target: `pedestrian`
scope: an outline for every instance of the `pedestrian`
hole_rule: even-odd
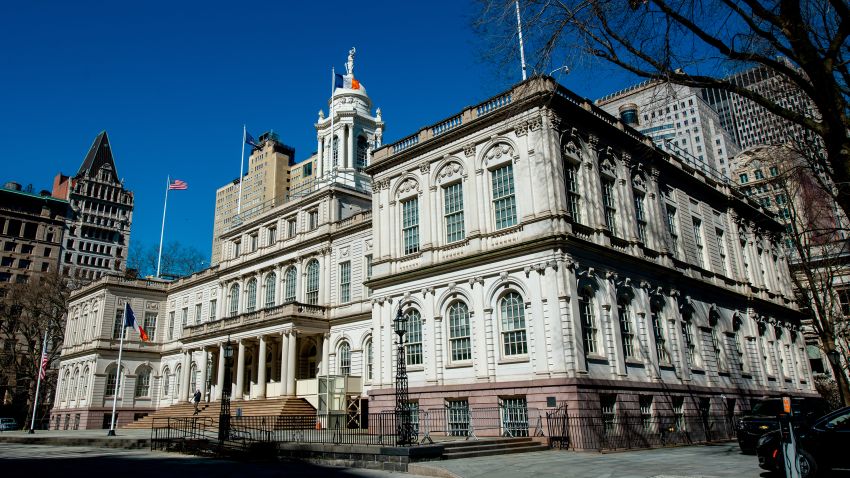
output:
[[[193,397],[194,409],[194,415],[195,415],[199,414],[200,410],[199,409],[199,405],[201,398],[201,393],[199,389],[197,389]]]

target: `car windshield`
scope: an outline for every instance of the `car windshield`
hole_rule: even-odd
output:
[[[773,400],[767,400],[756,403],[752,410],[752,414],[757,415],[765,415],[774,416],[779,415],[782,411],[782,405],[781,401]]]

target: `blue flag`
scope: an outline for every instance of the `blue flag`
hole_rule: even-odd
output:
[[[334,81],[334,88],[344,88],[344,79],[343,75],[339,74],[335,74]]]
[[[128,303],[125,304],[124,325],[126,327],[133,327],[135,324],[135,316],[133,311]]]
[[[255,147],[259,147],[252,135],[246,131],[245,132],[245,143]]]

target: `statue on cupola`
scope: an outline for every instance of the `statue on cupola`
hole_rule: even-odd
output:
[[[353,76],[354,62],[354,56],[356,52],[356,48],[352,47],[349,51],[348,59],[346,65],[346,71],[348,76]]]

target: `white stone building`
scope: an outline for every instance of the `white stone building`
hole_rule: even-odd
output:
[[[72,311],[97,306],[98,333],[68,339],[60,368],[71,375],[89,359],[90,373],[114,368],[116,343],[106,331],[122,307],[112,297],[128,297],[136,310],[157,311],[155,340],[147,345],[130,338],[118,418],[122,424],[152,409],[186,401],[194,388],[204,390],[205,400],[218,400],[224,381],[222,345],[229,340],[238,345],[232,378],[235,402],[282,397],[301,397],[319,410],[381,410],[393,408],[395,348],[392,321],[400,307],[410,320],[405,348],[414,408],[447,410],[459,421],[469,409],[505,406],[543,409],[557,402],[583,412],[646,410],[657,413],[697,408],[731,413],[750,397],[773,393],[807,394],[814,391],[798,328],[786,262],[773,237],[782,226],[753,207],[735,190],[663,151],[604,112],[545,77],[528,80],[491,99],[372,152],[364,174],[353,161],[358,130],[377,147],[379,122],[363,89],[337,88],[332,101],[351,121],[335,121],[348,152],[337,156],[329,151],[330,124],[320,120],[314,189],[222,235],[223,259],[216,267],[166,285],[124,284],[110,277],[73,294]],[[84,426],[98,426],[105,418],[96,416],[112,398],[104,396],[106,379],[92,381],[81,371],[81,379],[93,383],[84,392],[64,384],[57,393],[53,416],[62,427],[76,413],[93,415]],[[142,365],[151,373],[145,397],[129,393]],[[319,392],[327,377],[331,392]]]

